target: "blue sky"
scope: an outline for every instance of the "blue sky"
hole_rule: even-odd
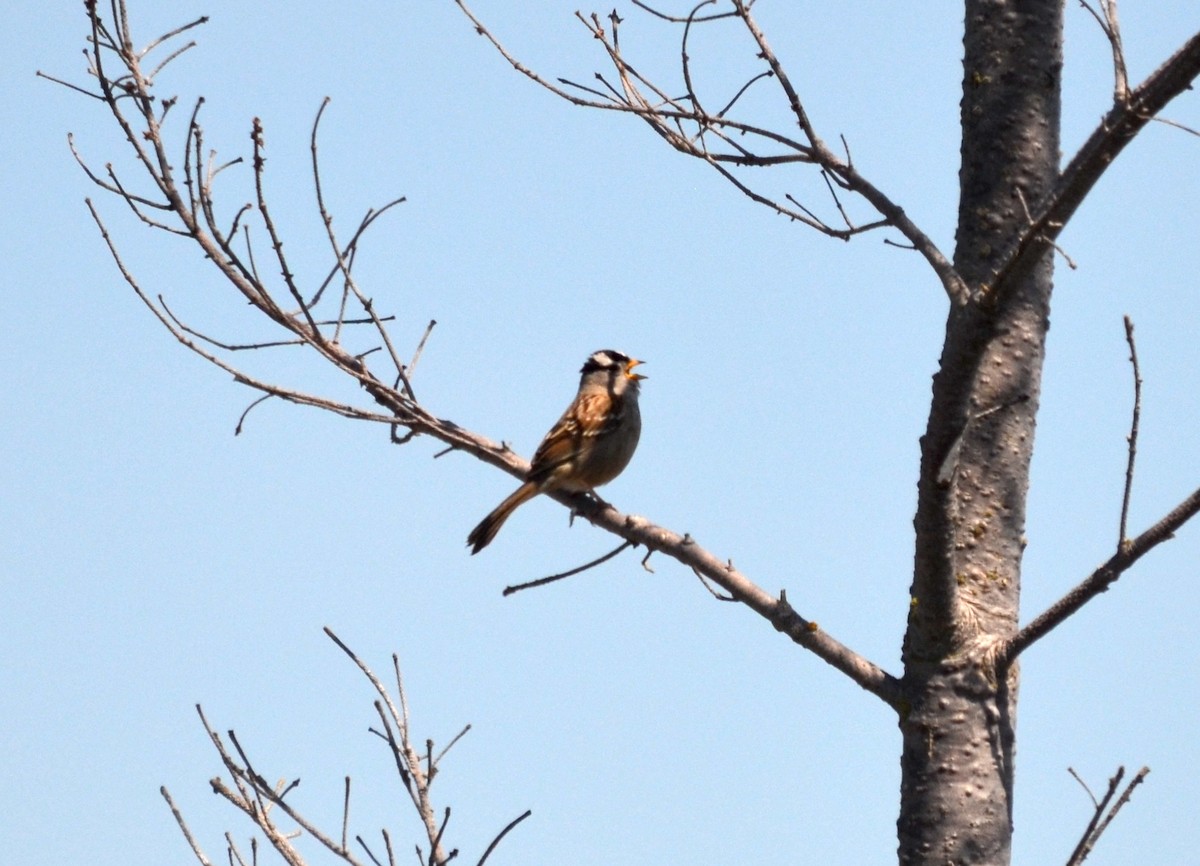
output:
[[[214,860],[226,828],[243,840],[250,828],[206,787],[220,769],[192,709],[199,702],[218,729],[235,728],[267,777],[302,777],[298,802],[326,824],[337,823],[343,775],[354,776],[356,831],[420,839],[371,725],[371,690],[320,629],[328,624],[382,674],[399,653],[418,737],[445,743],[468,721],[475,727],[448,757],[434,793],[455,811],[449,834],[470,863],[512,816],[534,810],[489,863],[754,862],[886,863],[894,860],[899,733],[884,707],[744,609],[714,602],[692,576],[662,559],[649,575],[630,554],[560,585],[503,599],[502,586],[568,568],[608,550],[611,540],[545,501],[525,506],[484,554],[467,557],[465,534],[515,484],[509,477],[422,439],[397,449],[382,429],[269,402],[232,433],[253,394],[174,344],[121,281],[82,202],[93,195],[137,278],[187,320],[234,342],[271,337],[182,240],[148,232],[86,182],[65,145],[69,130],[91,164],[133,171],[100,104],[34,77],[37,69],[82,83],[83,4],[22,4],[3,63],[4,315],[0,582],[1,849],[20,864],[194,862],[157,791],[167,784]],[[174,0],[130,8],[137,42],[204,13],[212,18],[160,85],[187,104],[203,93],[207,142],[226,158],[246,153],[251,117],[266,124],[269,193],[299,275],[310,282],[330,264],[313,200],[307,134],[322,97],[332,97],[321,134],[325,191],[344,235],[367,208],[404,194],[409,200],[369,234],[358,272],[405,351],[438,319],[413,383],[430,410],[528,453],[573,393],[578,366],[591,350],[610,346],[647,359],[642,446],[630,467],[604,494],[619,507],[694,536],[861,653],[896,673],[910,576],[917,458],[946,305],[923,262],[872,234],[843,245],[769,214],[629,119],[570,108],[511,71],[448,2],[327,4]],[[1155,124],[1122,155],[1061,238],[1078,271],[1059,265],[1029,510],[1023,619],[1034,616],[1111,554],[1116,538],[1132,388],[1120,317],[1135,320],[1145,389],[1131,529],[1144,529],[1200,483],[1199,243],[1200,138]],[[1198,845],[1200,526],[1191,526],[1024,657],[1019,714],[1015,862],[1063,863],[1091,808],[1067,766],[1099,789],[1118,763],[1153,771],[1088,863],[1186,862]],[[825,136],[847,135],[857,165],[949,252],[954,232],[961,13],[953,4],[760,4],[759,19]],[[586,82],[605,60],[566,5],[480,2],[474,7],[512,51],[543,73]],[[1112,87],[1107,44],[1085,11],[1069,7],[1063,148],[1068,157],[1105,111]],[[1200,25],[1200,6],[1180,1],[1121,5],[1131,78],[1138,82]],[[679,46],[670,28],[624,7],[623,45],[644,72],[675,82]],[[747,39],[731,27],[698,36],[692,56],[714,94],[724,94],[754,59]],[[353,400],[356,393],[297,350],[237,359],[277,382]],[[250,199],[247,170],[232,169],[222,181],[228,207]],[[814,192],[814,177],[796,168],[774,180],[780,191]],[[1187,93],[1166,115],[1200,127],[1200,100]],[[768,85],[755,103],[765,121],[787,122]]]

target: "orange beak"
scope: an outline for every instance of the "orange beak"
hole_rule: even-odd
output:
[[[633,372],[633,368],[644,363],[642,360],[632,359],[626,364],[625,374],[627,378],[635,380],[643,380],[649,378],[644,375]]]

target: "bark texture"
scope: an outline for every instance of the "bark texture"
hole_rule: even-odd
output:
[[[995,285],[996,272],[1058,177],[1063,6],[1060,0],[966,0],[959,214],[954,264],[970,288],[970,298],[951,306],[922,452],[909,625],[904,645],[902,799],[898,828],[900,864],[1009,864],[1017,671],[997,669],[997,651],[1017,626],[1026,498],[1052,285],[1052,259],[1048,254],[1015,285]]]

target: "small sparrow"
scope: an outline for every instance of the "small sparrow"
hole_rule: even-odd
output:
[[[601,350],[592,354],[582,366],[579,389],[573,401],[537,448],[525,481],[473,529],[467,540],[473,555],[491,543],[505,521],[519,506],[539,493],[557,491],[588,492],[612,480],[624,470],[634,453],[640,436],[641,422],[638,401],[641,380],[647,377],[633,371],[641,362],[615,350]]]

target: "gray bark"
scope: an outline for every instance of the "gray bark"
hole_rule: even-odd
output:
[[[1011,818],[1017,673],[997,665],[1000,649],[1017,627],[1027,488],[1049,313],[1053,261],[1048,252],[1012,285],[997,285],[994,278],[1034,211],[1058,178],[1063,5],[1059,0],[966,0],[959,214],[954,265],[971,290],[972,300],[951,305],[926,433],[922,438],[914,574],[908,631],[906,635],[900,726],[903,736],[901,809],[898,826],[900,864],[1009,864],[1011,849]]]

